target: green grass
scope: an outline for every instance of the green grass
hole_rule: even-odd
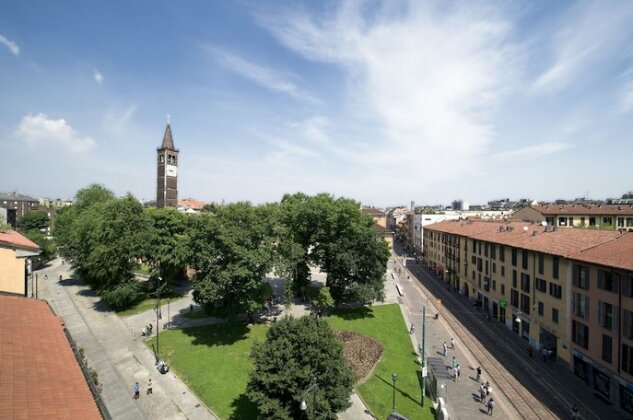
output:
[[[246,325],[236,322],[162,332],[160,342],[162,356],[178,376],[222,419],[248,419],[256,417],[256,409],[244,395],[252,363],[248,356],[255,340],[264,340],[268,327],[264,325]],[[370,379],[358,387],[358,391],[377,418],[386,418],[391,411],[392,397],[391,372],[399,373],[396,385],[396,410],[412,419],[433,419],[430,400],[426,399],[424,408],[420,407],[420,387],[417,373],[419,369],[407,330],[398,305],[382,305],[369,308],[361,308],[334,312],[328,319],[333,328],[350,330],[373,337],[381,343],[386,351]],[[155,344],[155,337],[146,342],[150,348]]]
[[[235,318],[238,314],[229,310],[223,309],[219,309],[215,310],[213,309],[209,310],[209,309],[202,308],[194,311],[185,313],[184,317],[191,319],[198,319],[207,317],[211,317],[228,319]]]
[[[117,315],[121,317],[126,317],[142,313],[155,308],[156,306],[156,298],[151,298],[151,297],[142,300],[130,307],[122,310],[116,311]],[[171,302],[181,299],[185,297],[184,295],[175,295],[171,298]],[[167,298],[161,298],[161,305],[167,304]]]
[[[431,401],[426,397],[424,407],[420,407],[421,391],[419,377],[419,367],[404,320],[397,304],[376,306],[369,308],[359,308],[335,311],[328,319],[333,328],[351,330],[372,337],[381,343],[384,348],[383,358],[376,367],[371,378],[357,388],[358,392],[377,418],[387,418],[392,408],[392,372],[397,373],[398,377],[396,384],[396,411],[412,419],[430,419],[434,418],[431,408]]]
[[[257,418],[255,406],[245,398],[244,394],[248,380],[248,375],[252,367],[252,363],[249,357],[252,345],[257,340],[264,340],[268,327],[264,325],[246,325],[242,323],[228,323],[178,330],[172,330],[161,333],[160,338],[161,355],[168,363],[173,370],[196,394],[208,406],[222,419],[236,418],[243,419]],[[155,343],[155,337],[146,342],[151,349]]]

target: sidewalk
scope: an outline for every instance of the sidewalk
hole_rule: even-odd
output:
[[[68,278],[68,272],[60,264],[60,260],[54,260],[51,266],[39,272],[40,279],[48,273],[48,281],[40,281],[40,296],[48,300],[52,306],[63,319],[77,345],[84,348],[87,363],[99,373],[99,380],[103,387],[102,396],[107,407],[114,419],[217,419],[204,405],[172,372],[162,376],[156,369],[154,355],[121,321],[116,315],[101,303],[99,298],[81,281]],[[141,399],[132,400],[132,388],[137,380],[142,388]],[[146,383],[151,376],[153,384],[153,395],[149,396],[145,394]],[[58,280],[61,273],[64,279],[60,284]]]

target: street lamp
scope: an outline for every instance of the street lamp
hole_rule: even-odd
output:
[[[160,373],[163,374],[168,373],[169,369],[168,365],[160,358],[159,335],[160,337],[160,326],[159,324],[161,316],[160,309],[160,286],[162,279],[160,276],[157,276],[157,287],[156,294],[157,298],[156,309],[156,317],[157,315],[156,323],[157,337],[156,356],[157,361],[156,366]]]
[[[395,386],[398,376],[396,372],[392,373],[393,394],[392,401],[392,411],[395,411]]]
[[[313,394],[313,396],[312,417],[315,418],[316,414],[316,393],[318,390],[318,385],[316,381],[316,378],[313,378],[312,384],[302,393],[302,399],[299,407],[301,411],[306,411],[307,409],[307,404],[305,400],[305,395],[309,392]]]

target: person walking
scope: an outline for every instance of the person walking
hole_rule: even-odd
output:
[[[491,398],[492,394],[492,387],[490,383],[488,382],[486,382],[486,392],[487,396]]]
[[[146,389],[147,395],[152,395],[153,393],[153,389],[152,380],[150,377],[148,380],[147,387],[147,391]]]
[[[415,329],[415,325],[413,324],[412,323],[410,329],[409,333],[412,334],[413,334]]]
[[[491,397],[488,402],[487,405],[487,414],[490,416],[492,416],[493,410],[495,403],[493,398]]]
[[[457,380],[461,379],[460,378],[461,371],[459,363],[456,366],[457,376]]]
[[[453,356],[451,363],[451,368],[453,369],[455,368],[457,364],[457,360],[455,356]]]
[[[481,404],[485,404],[486,398],[486,390],[483,383],[481,384],[480,385],[479,393],[480,395],[480,401],[483,403]]]
[[[140,395],[140,384],[137,382],[136,382],[133,389],[134,389],[134,399],[139,399]]]
[[[447,355],[447,345],[445,340],[443,343],[443,357],[446,357]]]
[[[482,373],[481,367],[477,367],[476,370],[476,381],[479,382],[480,382],[481,376],[481,371]]]
[[[459,371],[457,366],[452,369],[453,382],[456,382],[458,379]]]
[[[451,338],[451,349],[454,350],[455,350],[455,342],[454,338]]]

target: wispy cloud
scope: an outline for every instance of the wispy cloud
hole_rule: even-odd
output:
[[[554,143],[544,143],[519,149],[501,152],[489,156],[491,160],[505,160],[512,159],[510,160],[531,159],[556,153],[569,149],[572,145],[568,143],[552,142]]]
[[[17,56],[20,52],[20,49],[16,43],[10,40],[4,36],[0,34],[0,44],[1,44],[8,48],[10,52]]]
[[[290,77],[270,68],[257,64],[231,52],[212,46],[204,46],[205,50],[212,54],[212,55],[217,62],[226,68],[233,71],[243,77],[250,80],[263,87],[270,90],[287,94],[300,99],[308,100],[312,102],[318,102],[316,98],[301,89],[293,82],[288,79],[295,77]]]
[[[621,53],[622,49],[627,47],[633,28],[631,21],[633,14],[633,3],[618,3],[619,7],[604,7],[602,3],[586,2],[579,2],[569,9],[560,20],[560,28],[553,36],[551,40],[544,39],[545,47],[537,53],[542,57],[546,57],[550,52],[552,57],[546,68],[536,78],[531,87],[534,93],[555,93],[571,84],[579,77],[589,71],[594,66],[603,65],[605,60],[600,59],[615,52]]]
[[[371,121],[370,135],[360,140],[335,142],[338,155],[362,165],[395,164],[413,174],[415,181],[429,182],[427,174],[439,171],[449,160],[452,168],[465,170],[486,151],[496,135],[490,118],[502,99],[516,88],[515,82],[520,54],[517,47],[509,40],[514,27],[503,13],[479,7],[444,8],[441,3],[409,2],[406,14],[386,10],[379,14],[367,14],[363,4],[351,2],[344,5],[331,16],[319,19],[299,12],[259,16],[257,20],[284,45],[309,60],[336,64],[347,74],[348,88],[345,97],[349,119]],[[325,140],[323,121],[316,120],[307,126],[307,134],[320,142]],[[413,164],[431,156],[422,166]]]
[[[633,110],[633,77],[622,87],[622,93],[620,101],[620,110],[623,112],[628,112]]]
[[[99,71],[95,69],[93,75],[94,80],[99,84],[103,84],[102,83],[104,79],[103,75]]]
[[[16,136],[27,144],[32,147],[45,147],[47,146],[60,147],[74,153],[83,153],[89,150],[95,146],[95,141],[89,137],[82,137],[67,123],[65,119],[52,119],[41,113],[34,116],[31,114],[24,116],[16,132]]]

